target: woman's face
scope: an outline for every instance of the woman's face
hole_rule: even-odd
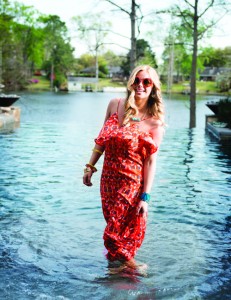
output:
[[[142,71],[138,72],[132,85],[133,89],[134,87],[135,94],[135,98],[138,99],[147,99],[149,96],[151,92],[153,87],[153,83],[151,78],[148,72],[146,71]]]

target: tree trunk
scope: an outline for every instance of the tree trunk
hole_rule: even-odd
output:
[[[2,76],[3,70],[2,67],[3,69],[2,62],[2,46],[0,41],[0,86],[2,83]],[[0,89],[1,91],[1,87]]]
[[[198,38],[198,0],[195,0],[194,15],[193,34],[193,46],[192,65],[191,71],[190,90],[190,122],[189,127],[192,128],[196,127],[196,82],[197,62],[197,58]]]
[[[135,30],[136,16],[135,7],[136,5],[135,0],[132,0],[132,5],[130,19],[131,17],[131,44],[130,61],[130,70],[132,71],[134,69],[136,62],[136,35]]]
[[[98,55],[98,46],[96,49],[95,64],[95,70],[96,68],[95,72],[95,76],[96,80],[95,89],[96,93],[98,90],[98,84],[99,74],[99,70]]]

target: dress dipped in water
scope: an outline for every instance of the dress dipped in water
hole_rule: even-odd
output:
[[[107,224],[104,233],[104,244],[108,252],[106,257],[112,261],[114,260],[127,261],[131,259],[135,256],[137,250],[141,245],[144,238],[146,227],[146,219],[136,213],[136,208],[137,204],[140,200],[140,196],[142,192],[143,182],[143,166],[145,158],[157,151],[157,147],[149,133],[139,130],[139,123],[130,123],[124,126],[119,126],[118,115],[116,111],[105,123],[99,135],[95,140],[96,144],[105,148],[105,154],[100,189],[101,193],[103,213]]]
[[[108,103],[103,127],[95,141],[89,161],[85,166],[83,178],[83,184],[89,187],[93,186],[92,177],[97,170],[96,165],[103,153],[105,154],[103,168],[101,178],[101,194],[103,214],[106,221],[106,227],[104,233],[104,244],[107,250],[107,256],[108,260],[113,261],[118,260],[121,264],[117,270],[113,270],[113,272],[119,272],[127,268],[139,270],[141,265],[136,263],[135,256],[138,249],[141,245],[145,235],[149,204],[151,190],[156,171],[157,151],[161,143],[164,131],[164,107],[161,94],[161,84],[157,72],[150,65],[142,65],[134,68],[128,79],[127,86],[127,94],[125,98],[121,99],[116,98],[112,99]]]

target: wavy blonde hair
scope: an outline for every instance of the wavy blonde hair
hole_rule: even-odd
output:
[[[162,125],[164,125],[164,107],[161,94],[161,85],[158,74],[157,73],[154,68],[148,65],[140,65],[142,66],[137,66],[132,72],[128,80],[127,87],[127,96],[125,102],[125,111],[123,124],[125,124],[129,122],[130,118],[138,113],[138,109],[135,103],[135,91],[133,85],[135,78],[140,71],[144,71],[149,73],[150,77],[153,81],[153,85],[152,90],[149,96],[147,106],[148,104],[147,110],[148,108],[147,113],[152,116],[155,117],[161,121]]]

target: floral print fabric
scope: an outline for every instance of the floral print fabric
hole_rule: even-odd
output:
[[[105,147],[105,155],[100,187],[103,213],[107,224],[104,233],[104,244],[108,251],[107,255],[110,260],[129,260],[135,256],[137,250],[141,245],[145,235],[146,223],[142,215],[136,216],[136,207],[140,199],[140,194],[142,193],[143,179],[143,166],[145,158],[157,151],[157,147],[154,142],[150,134],[140,131],[138,124],[132,124],[120,127],[118,119],[118,113],[116,112],[106,121],[99,135],[95,140],[96,144]]]

